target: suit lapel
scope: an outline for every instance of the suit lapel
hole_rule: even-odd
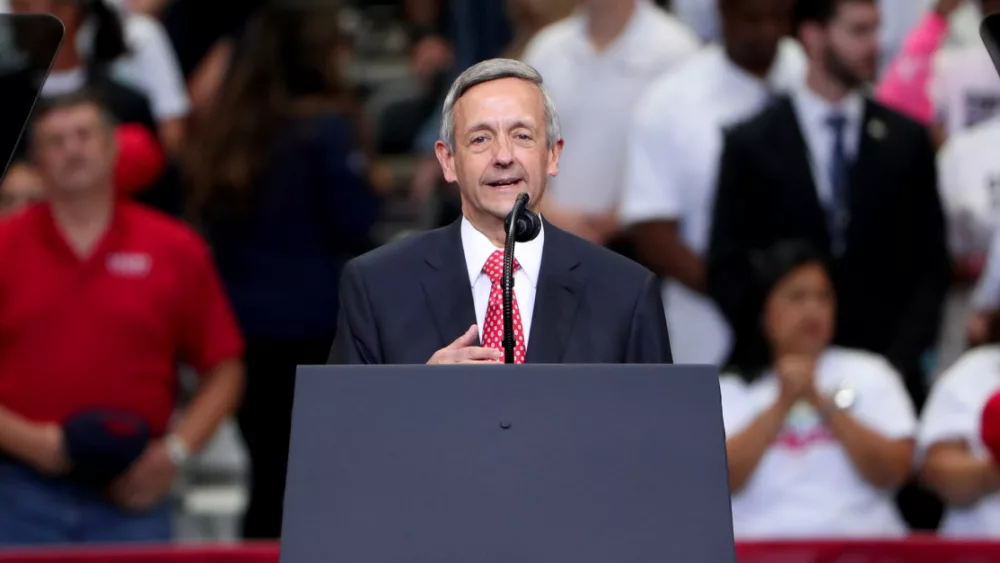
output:
[[[529,341],[526,356],[526,362],[551,364],[563,361],[579,303],[583,293],[583,286],[576,271],[579,261],[568,243],[568,234],[545,222],[545,238]]]
[[[788,176],[790,191],[782,195],[790,203],[790,207],[797,210],[796,214],[802,216],[808,224],[817,229],[815,233],[825,239],[828,247],[830,243],[826,212],[819,195],[808,145],[792,101],[789,97],[781,108],[782,124],[780,128],[780,149],[773,153],[782,156],[782,166]]]
[[[476,324],[476,315],[467,266],[461,240],[461,220],[440,231],[442,238],[440,244],[429,245],[429,250],[425,258],[428,268],[421,282],[432,315],[441,338],[442,347],[452,342],[467,331],[471,325]]]
[[[882,190],[867,188],[873,182],[878,182],[880,167],[888,160],[884,152],[887,147],[887,143],[883,142],[890,134],[886,121],[879,116],[878,106],[866,99],[863,121],[861,122],[860,141],[858,147],[858,154],[852,168],[850,178],[849,204],[854,218],[865,215],[857,211],[867,206],[869,197],[874,194],[882,193]]]

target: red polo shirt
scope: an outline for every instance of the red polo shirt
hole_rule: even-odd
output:
[[[35,422],[60,422],[82,410],[96,408],[124,411],[142,415],[158,434],[163,432],[174,409],[178,363],[187,363],[204,375],[223,361],[242,356],[243,340],[218,278],[207,246],[197,234],[177,221],[136,204],[118,202],[111,225],[89,258],[79,259],[56,227],[49,206],[41,203],[0,223],[0,404]]]

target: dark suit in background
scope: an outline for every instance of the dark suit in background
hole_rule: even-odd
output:
[[[330,356],[330,364],[424,364],[435,352],[451,343],[476,323],[473,297],[461,239],[461,220],[452,225],[416,235],[383,247],[347,264],[340,288],[341,306],[336,338]],[[545,237],[526,359],[527,363],[671,363],[670,349],[658,282],[651,272],[630,261],[545,223]]]
[[[882,353],[903,375],[918,409],[927,395],[921,356],[934,346],[950,272],[944,221],[937,190],[934,151],[926,128],[872,101],[865,102],[857,155],[847,181],[850,222],[846,232],[846,250],[831,262],[838,309],[836,344]],[[823,248],[832,248],[827,216],[818,194],[807,147],[792,101],[786,98],[727,134],[722,162],[709,251],[709,291],[739,336],[759,330],[759,320],[751,314],[750,277],[754,253],[781,239],[804,238]],[[733,356],[756,353],[738,344]]]

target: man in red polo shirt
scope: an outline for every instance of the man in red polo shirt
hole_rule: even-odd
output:
[[[45,184],[47,203],[35,204],[0,222],[0,545],[170,540],[171,511],[166,498],[179,468],[190,454],[199,450],[238,404],[243,386],[242,339],[216,274],[207,245],[189,228],[159,213],[115,198],[113,183],[116,148],[113,119],[95,95],[82,91],[39,102],[30,131],[33,161]],[[199,391],[182,417],[173,421],[178,363],[190,364],[201,376]]]

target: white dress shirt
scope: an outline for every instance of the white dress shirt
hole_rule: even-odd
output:
[[[805,67],[804,57],[797,43],[790,39],[782,42],[775,62],[766,82],[751,76],[731,62],[719,45],[709,46],[680,67],[655,81],[645,93],[634,115],[629,148],[624,192],[619,212],[622,223],[628,225],[661,220],[678,220],[681,235],[686,245],[700,256],[707,251],[724,130],[728,126],[751,117],[765,107],[772,92],[786,92],[801,81]],[[721,364],[729,352],[731,341],[730,328],[709,297],[694,292],[676,280],[664,280],[663,298],[674,361],[678,363]]]
[[[856,158],[860,143],[862,123],[864,116],[864,98],[858,93],[852,93],[839,103],[835,104],[821,98],[804,85],[793,92],[792,99],[800,127],[808,149],[808,154],[817,192],[824,206],[828,206],[832,203],[833,189],[831,182],[832,157],[835,139],[835,132],[827,123],[828,118],[837,112],[846,118],[844,137],[846,155],[849,160]]]
[[[638,99],[651,82],[695,53],[700,47],[700,42],[693,32],[671,15],[647,0],[637,0],[635,11],[622,33],[611,45],[599,52],[595,50],[588,33],[588,18],[584,10],[579,10],[570,17],[541,30],[526,47],[523,59],[540,72],[558,109],[565,145],[560,161],[559,175],[549,180],[548,195],[558,206],[588,213],[606,213],[615,211],[621,197],[628,131],[631,116]]]
[[[474,227],[467,219],[463,218],[461,226],[461,238],[473,296],[477,324],[482,342],[484,322],[488,307],[492,284],[488,276],[482,271],[487,261],[494,251],[503,249],[497,247],[483,234]],[[544,241],[544,224],[539,234],[533,241],[515,244],[514,256],[520,267],[514,273],[514,283],[513,294],[520,313],[526,349],[529,341],[535,299],[541,264]]]

